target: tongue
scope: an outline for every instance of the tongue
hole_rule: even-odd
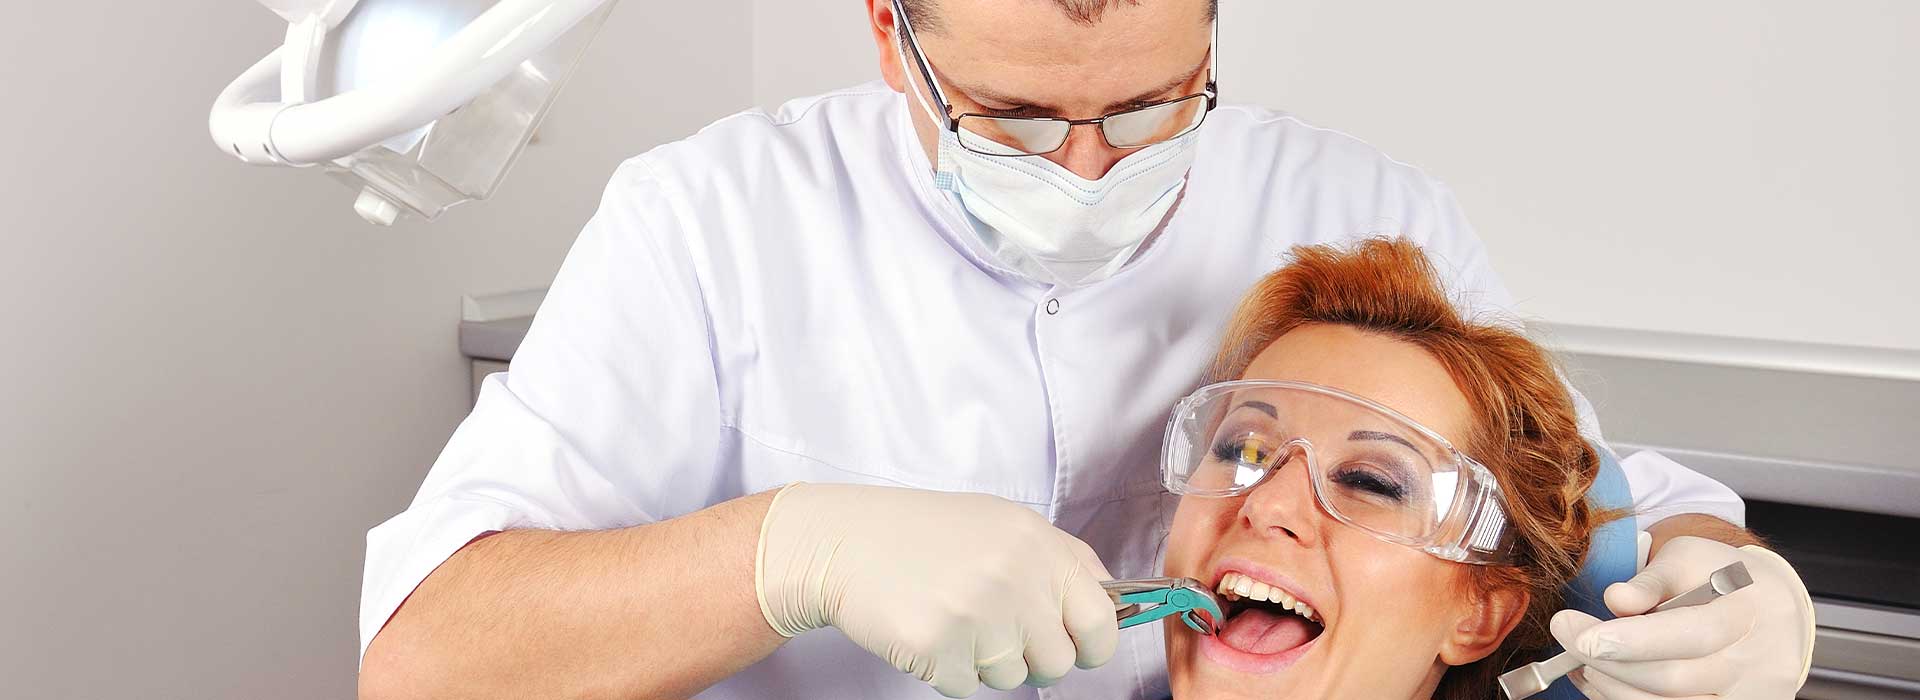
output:
[[[1220,632],[1220,639],[1230,647],[1246,652],[1258,654],[1275,654],[1297,647],[1308,641],[1311,634],[1308,622],[1296,615],[1255,607],[1241,611],[1232,617]]]

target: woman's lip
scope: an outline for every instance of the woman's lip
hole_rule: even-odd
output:
[[[1257,580],[1279,587],[1295,598],[1311,607],[1318,613],[1323,625],[1325,620],[1323,608],[1311,597],[1306,595],[1298,583],[1267,566],[1258,563],[1244,557],[1235,556],[1225,558],[1215,563],[1207,583],[1211,590],[1217,590],[1221,581],[1228,572],[1238,572],[1252,577]]]
[[[1271,674],[1283,671],[1291,667],[1313,648],[1324,634],[1324,630],[1321,636],[1317,636],[1303,644],[1288,650],[1273,654],[1258,654],[1233,648],[1220,639],[1218,635],[1196,635],[1201,653],[1212,662],[1235,671],[1248,674]]]

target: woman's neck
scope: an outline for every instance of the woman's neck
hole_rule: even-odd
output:
[[[1432,700],[1442,678],[1450,667],[1436,659],[1426,676],[1408,700]]]

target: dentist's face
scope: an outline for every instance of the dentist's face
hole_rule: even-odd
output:
[[[1273,604],[1240,602],[1229,605],[1226,625],[1218,636],[1202,637],[1179,625],[1168,625],[1169,667],[1176,698],[1393,698],[1430,696],[1448,664],[1471,660],[1451,657],[1450,640],[1463,620],[1473,618],[1464,565],[1444,561],[1410,547],[1386,542],[1335,520],[1316,506],[1302,458],[1295,458],[1250,493],[1237,498],[1184,497],[1180,504],[1169,539],[1166,574],[1195,578],[1215,588],[1248,577],[1310,606],[1317,622]],[[1285,334],[1261,353],[1242,378],[1304,381],[1341,389],[1379,401],[1462,445],[1470,425],[1470,407],[1442,365],[1415,345],[1342,326],[1308,325]]]
[[[1076,20],[1051,0],[937,0],[933,12],[914,15],[919,42],[946,95],[953,114],[973,113],[997,116],[1088,118],[1200,92],[1206,81],[1211,28],[1208,0],[1152,0],[1138,3],[1114,2],[1091,24]],[[941,126],[915,102],[915,91],[934,102],[916,66],[899,61],[891,0],[868,0],[868,18],[878,47],[883,77],[893,89],[907,93],[914,128],[930,160],[935,158]],[[1095,126],[1075,126],[1061,149],[1043,156],[1088,179],[1096,179],[1133,151],[1109,147]]]

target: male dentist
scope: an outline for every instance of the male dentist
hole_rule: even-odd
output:
[[[1512,302],[1444,185],[1352,138],[1266,109],[1218,104],[1212,45],[1217,9],[1210,0],[900,0],[866,2],[884,81],[724,118],[695,135],[625,162],[569,254],[508,374],[494,374],[407,510],[370,532],[361,615],[361,697],[858,698],[966,697],[1133,698],[1165,696],[1161,634],[1118,631],[1101,579],[1152,575],[1171,505],[1154,468],[1167,409],[1195,386],[1237,297],[1294,246],[1399,234],[1426,247],[1464,303],[1497,312]],[[1803,680],[1811,643],[1811,610],[1794,571],[1739,529],[1744,507],[1729,489],[1654,454],[1624,460],[1631,497],[1656,545],[1647,573],[1608,592],[1613,622],[1563,612],[1554,632],[1590,664],[1581,683],[1596,697],[1788,698]],[[1748,561],[1753,592],[1693,609],[1635,616],[1729,561]]]

